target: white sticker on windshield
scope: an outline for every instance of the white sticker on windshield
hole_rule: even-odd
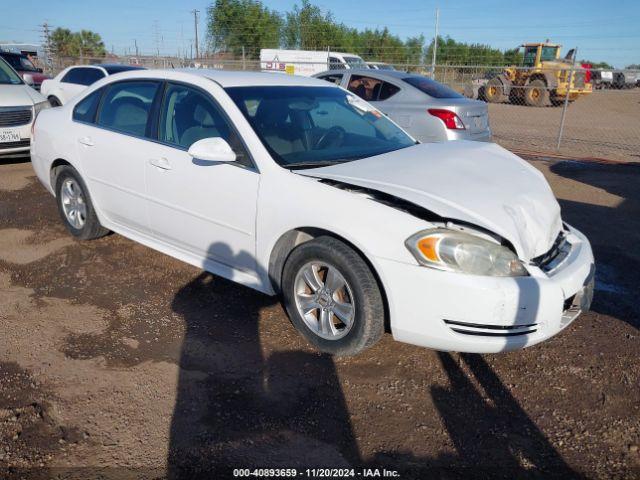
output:
[[[355,108],[365,113],[372,112],[377,113],[376,109],[365,101],[358,97],[354,95],[347,95],[347,102]]]

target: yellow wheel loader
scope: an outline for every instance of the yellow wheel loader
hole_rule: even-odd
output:
[[[591,93],[592,89],[591,83],[585,82],[587,71],[577,63],[574,68],[571,84],[569,84],[570,74],[573,62],[574,50],[570,50],[564,58],[560,58],[560,51],[561,45],[547,43],[529,43],[520,46],[524,49],[523,62],[521,67],[508,67],[503,72],[489,80],[484,89],[484,96],[487,101],[493,103],[500,103],[508,100],[512,103],[538,107],[563,104],[567,93],[570,101],[576,100],[579,96]]]

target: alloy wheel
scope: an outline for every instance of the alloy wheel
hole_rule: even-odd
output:
[[[305,264],[297,273],[294,283],[294,294],[296,306],[306,325],[319,337],[329,340],[337,340],[345,336],[351,329],[354,323],[355,315],[355,305],[352,290],[342,273],[334,266],[324,262],[314,261]]]
[[[70,225],[79,231],[85,225],[87,213],[87,208],[83,192],[77,181],[72,178],[68,178],[63,181],[61,192],[61,200],[64,214]]]

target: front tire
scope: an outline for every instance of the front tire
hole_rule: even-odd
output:
[[[282,289],[284,306],[293,324],[308,341],[321,351],[331,354],[345,356],[354,355],[375,344],[381,337],[384,331],[385,310],[382,295],[377,281],[368,265],[357,252],[343,242],[328,236],[322,236],[301,245],[294,249],[285,263],[283,274]]]
[[[536,107],[544,107],[549,105],[549,91],[546,84],[541,79],[537,79],[530,82],[525,88],[524,96],[526,105]]]
[[[89,240],[99,238],[110,232],[100,225],[87,189],[78,172],[72,166],[66,165],[61,167],[57,174],[55,188],[59,214],[68,231],[74,236],[82,240]]]

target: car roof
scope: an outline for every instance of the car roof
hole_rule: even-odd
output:
[[[403,71],[397,70],[387,70],[365,69],[359,69],[329,70],[316,74],[316,76],[324,75],[329,74],[341,74],[346,73],[360,75],[364,75],[374,77],[384,77],[401,80],[401,79],[420,74],[412,73],[408,73]]]
[[[329,85],[326,81],[315,78],[291,75],[284,73],[275,73],[244,71],[217,70],[213,69],[183,68],[181,69],[153,70],[132,70],[116,74],[119,79],[149,76],[160,78],[169,77],[170,72],[208,78],[216,82],[224,88],[228,87],[245,86],[320,86],[325,87]]]

